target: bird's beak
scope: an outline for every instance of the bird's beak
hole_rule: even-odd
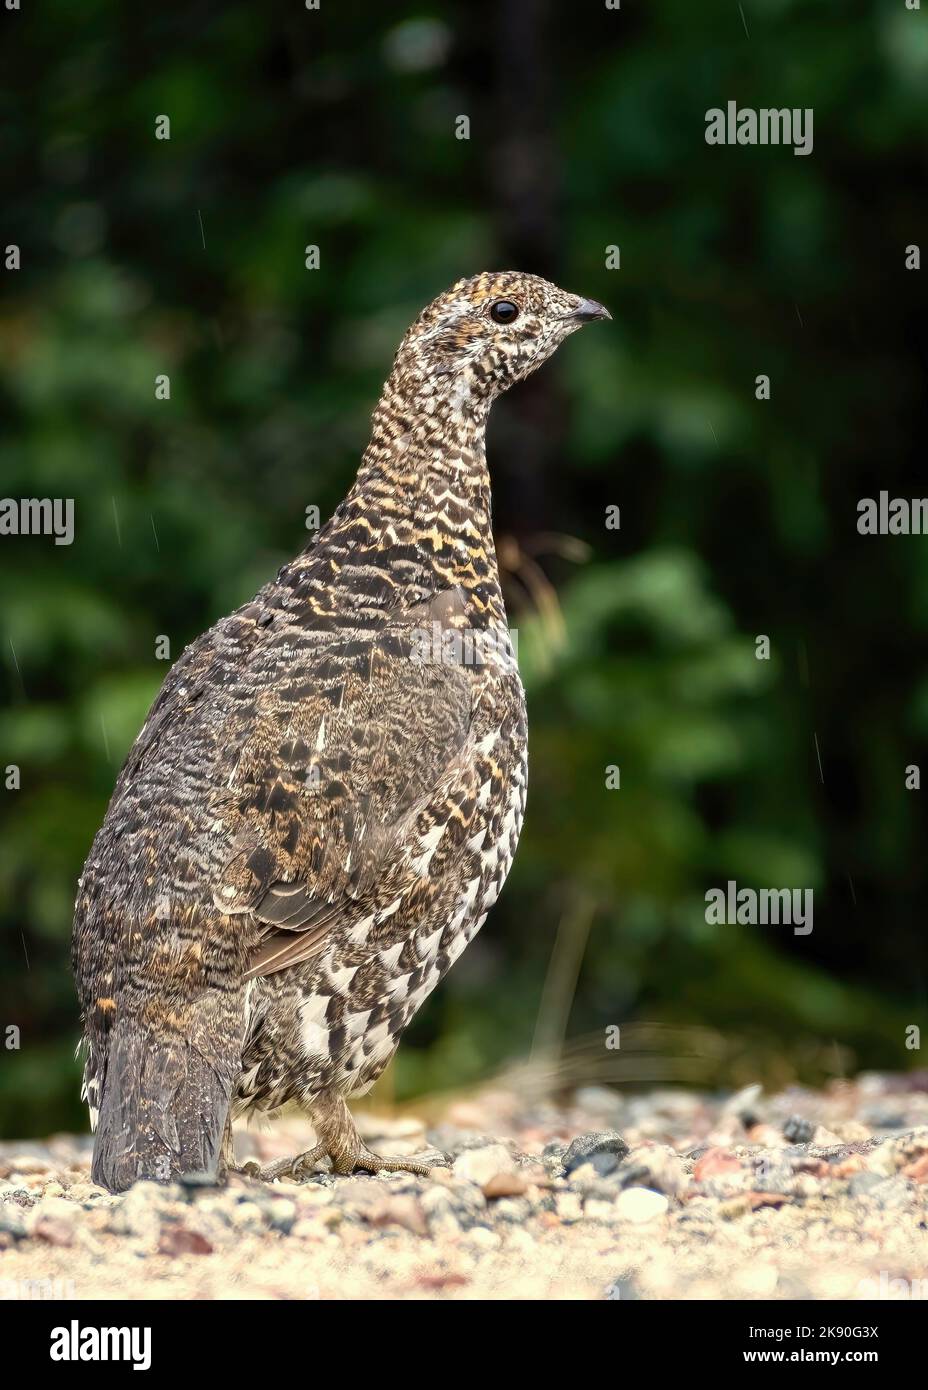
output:
[[[611,320],[612,316],[606,307],[600,303],[591,299],[581,298],[577,308],[564,317],[581,323],[585,323],[600,320]]]

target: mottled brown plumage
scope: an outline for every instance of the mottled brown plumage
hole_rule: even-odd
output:
[[[233,1116],[299,1102],[310,1112],[320,1141],[306,1161],[328,1155],[338,1171],[407,1165],[370,1154],[357,1137],[344,1098],[367,1091],[387,1064],[407,1023],[481,925],[508,872],[521,826],[527,786],[525,701],[509,637],[493,545],[483,432],[496,394],[540,365],[578,325],[607,312],[534,276],[502,272],[461,281],[424,311],[406,334],[373,419],[372,435],[356,483],[316,540],[248,603],[193,642],[171,670],[123,769],[84,868],[76,904],[73,951],[86,1043],[85,1090],[97,1125],[93,1177],[114,1190],[144,1178],[216,1170]]]

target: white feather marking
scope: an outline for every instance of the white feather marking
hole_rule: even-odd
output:
[[[339,969],[332,969],[327,972],[327,980],[336,993],[345,993],[359,967],[355,966],[346,966]]]
[[[329,1002],[329,996],[314,994],[303,1000],[300,1005],[301,1026],[300,1031],[304,1049],[309,1056],[326,1056],[328,1052],[329,1028],[323,1022]]]
[[[371,927],[374,921],[374,914],[371,914],[366,917],[354,925],[346,934],[346,940],[350,943],[356,945],[363,945],[366,941]]]
[[[390,947],[380,950],[378,954],[385,970],[392,972],[395,968],[403,948],[404,943],[401,941]]]

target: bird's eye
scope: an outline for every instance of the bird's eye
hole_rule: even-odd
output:
[[[502,324],[510,324],[519,316],[519,307],[513,302],[506,300],[500,300],[493,303],[490,309],[490,316],[496,322]]]

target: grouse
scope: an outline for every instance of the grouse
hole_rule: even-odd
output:
[[[373,418],[371,437],[353,487],[315,539],[249,602],[193,641],[172,668],[124,765],[79,881],[72,946],[86,1054],[83,1091],[96,1132],[92,1178],[115,1192],[136,1181],[232,1168],[232,1119],[296,1104],[309,1113],[318,1143],[309,1152],[261,1170],[261,1176],[299,1175],[327,1156],[335,1172],[428,1169],[417,1162],[376,1156],[361,1142],[345,1100],[367,1092],[391,1059],[404,1028],[483,923],[509,871],[522,824],[526,793],[526,710],[503,602],[491,529],[491,497],[484,442],[488,412],[495,396],[539,367],[574,329],[609,312],[534,275],[506,271],[462,279],[423,310],[405,335]]]

